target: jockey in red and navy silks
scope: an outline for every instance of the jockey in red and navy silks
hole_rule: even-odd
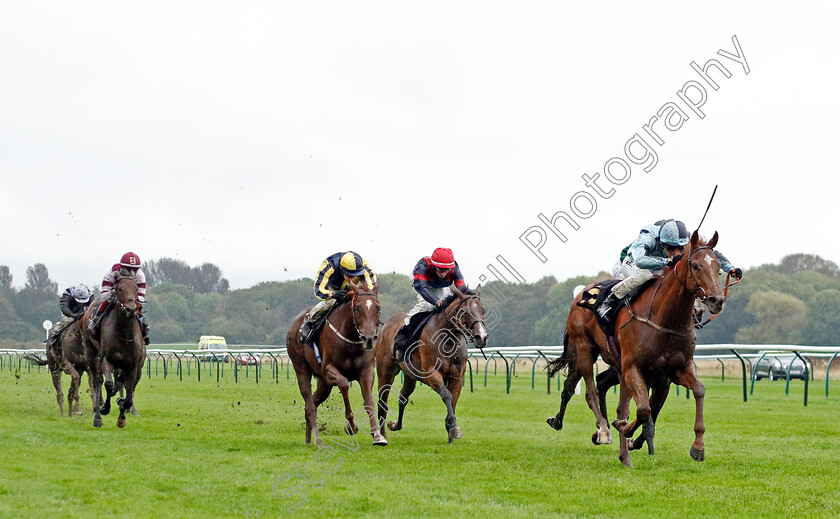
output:
[[[404,324],[397,333],[394,340],[394,356],[399,363],[403,361],[409,338],[413,330],[409,326],[412,317],[422,312],[429,312],[443,309],[443,300],[453,294],[450,287],[454,285],[458,290],[469,292],[451,248],[436,248],[431,256],[421,258],[416,265],[413,272],[413,287],[417,294],[417,303],[407,314],[404,320]]]
[[[451,249],[437,247],[431,256],[420,259],[415,267],[413,274],[413,287],[417,293],[418,303],[408,313],[405,319],[405,324],[409,323],[410,318],[417,313],[431,311],[442,306],[442,300],[452,293],[450,289],[452,285],[459,289],[467,289],[466,284]]]
[[[436,305],[441,298],[436,296],[437,289],[448,287],[454,284],[459,289],[467,286],[450,249],[435,249],[435,254],[420,259],[413,270],[413,289],[426,301],[432,305]],[[445,261],[440,261],[441,257]]]

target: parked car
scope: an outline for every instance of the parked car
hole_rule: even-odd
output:
[[[234,360],[237,364],[242,365],[255,365],[259,364],[259,359],[252,354],[243,352],[238,354],[234,356]]]
[[[214,336],[206,335],[199,338],[199,350],[206,350],[208,353],[204,355],[207,360],[219,362],[228,362],[228,348],[225,337],[219,336]]]
[[[790,369],[790,379],[799,379],[804,380],[806,376],[806,366],[801,359],[792,354],[768,354],[763,358],[754,367],[753,372],[756,380],[767,378],[771,380],[782,379],[786,378]],[[807,373],[810,375],[813,369],[809,361]]]

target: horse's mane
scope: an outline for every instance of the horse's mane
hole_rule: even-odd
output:
[[[448,308],[451,303],[458,297],[454,294],[454,293],[449,295],[442,299],[442,308]]]

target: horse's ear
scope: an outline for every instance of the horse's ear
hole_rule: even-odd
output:
[[[480,296],[481,290],[481,284],[479,284],[474,291],[474,292],[476,296]]]
[[[716,245],[718,241],[719,236],[717,231],[716,230],[711,240],[709,241],[708,246],[712,248],[714,248]]]
[[[699,235],[697,230],[695,230],[692,234],[690,243],[691,245],[691,249],[695,249],[699,241]]]
[[[380,284],[378,280],[374,283],[373,290],[373,292],[377,294],[378,294],[380,286]]]

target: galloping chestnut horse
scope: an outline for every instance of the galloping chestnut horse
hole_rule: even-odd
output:
[[[132,409],[135,388],[141,377],[146,355],[146,349],[142,336],[141,326],[137,315],[138,307],[138,289],[136,281],[127,271],[122,270],[111,292],[117,301],[112,309],[101,318],[99,326],[99,340],[93,336],[88,326],[88,322],[97,305],[90,305],[81,320],[82,337],[86,344],[88,360],[93,376],[93,389],[92,393],[94,418],[93,425],[100,428],[103,424],[101,415],[110,413],[110,398],[119,391],[126,390],[126,397],[116,399],[120,412],[117,423],[120,428],[126,427],[125,411]],[[113,373],[115,383],[106,383],[107,398],[104,407],[102,403],[102,395],[103,373]]]
[[[697,380],[693,363],[695,339],[692,317],[693,300],[698,299],[715,315],[722,310],[725,299],[719,281],[719,263],[713,250],[718,240],[717,231],[707,245],[701,242],[696,230],[682,258],[672,269],[667,269],[662,277],[655,280],[629,307],[623,306],[616,318],[616,337],[620,352],[620,360],[609,349],[605,335],[598,326],[592,312],[577,305],[584,292],[575,297],[567,322],[568,347],[574,349],[575,367],[586,382],[586,399],[596,418],[597,432],[592,436],[595,444],[612,443],[608,424],[600,408],[592,368],[599,353],[610,366],[621,367],[621,387],[617,420],[612,423],[620,433],[620,460],[630,467],[628,438],[642,425],[642,436],[633,442],[632,448],[639,448],[647,441],[649,453],[653,455],[654,420],[667,397],[670,382],[681,385],[693,391],[696,404],[695,439],[690,451],[691,458],[699,462],[704,460],[703,384]],[[630,397],[636,401],[638,419],[628,424]]]
[[[59,353],[57,355],[54,349],[47,347],[46,352],[46,360],[31,356],[25,356],[29,361],[41,366],[47,365],[52,377],[61,416],[64,416],[63,394],[61,380],[63,372],[71,376],[71,382],[67,394],[68,411],[70,416],[82,414],[80,403],[79,389],[81,381],[81,375],[87,371],[91,389],[93,385],[93,378],[89,371],[87,357],[80,330],[80,321],[76,320],[66,327],[61,333],[58,342]]]
[[[406,313],[395,314],[383,326],[382,334],[376,349],[377,371],[379,383],[379,422],[383,432],[388,411],[387,400],[396,375],[401,369],[406,376],[399,398],[399,416],[396,422],[388,422],[387,427],[393,431],[401,430],[405,408],[418,380],[428,385],[440,395],[447,409],[445,424],[450,443],[463,437],[456,420],[455,409],[463,384],[467,355],[465,337],[472,339],[479,348],[486,344],[488,334],[484,324],[484,307],[480,301],[480,284],[473,295],[467,295],[453,288],[453,296],[443,310],[431,317],[420,333],[418,341],[409,346],[405,354],[405,362],[397,363],[393,356],[393,344],[395,336],[403,323]]]
[[[374,445],[388,445],[385,437],[380,433],[376,418],[372,390],[374,378],[374,349],[378,334],[380,307],[378,296],[379,285],[377,281],[372,290],[368,290],[362,285],[350,284],[349,302],[345,301],[339,302],[327,317],[326,324],[316,335],[316,342],[320,350],[321,362],[316,358],[313,346],[299,342],[299,331],[304,317],[309,308],[300,313],[293,322],[286,341],[287,352],[295,370],[300,391],[305,403],[306,443],[310,443],[314,433],[316,446],[323,446],[316,420],[318,406],[327,399],[333,387],[338,386],[345,402],[346,431],[350,434],[356,434],[359,429],[355,421],[349,398],[349,387],[351,379],[359,381],[366,411],[370,420],[370,430]],[[317,385],[314,395],[311,386],[311,377],[316,377]]]

